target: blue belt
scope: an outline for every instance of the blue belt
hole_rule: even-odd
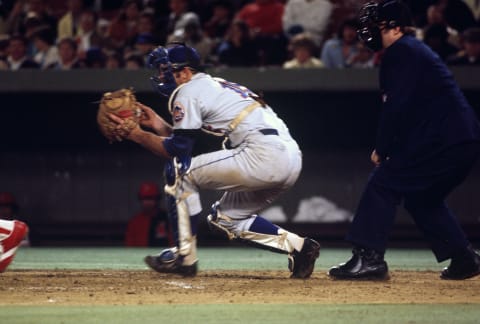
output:
[[[279,134],[277,130],[276,129],[268,128],[264,128],[266,129],[261,129],[258,131],[264,135],[276,135],[278,136]]]

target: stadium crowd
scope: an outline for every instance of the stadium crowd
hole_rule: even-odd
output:
[[[365,68],[377,66],[382,54],[375,55],[359,42],[356,33],[357,25],[355,14],[366,0],[142,0],[2,0],[0,4],[0,70],[16,70],[26,68],[65,70],[84,68],[124,69],[133,70],[144,68],[146,55],[157,46],[179,41],[196,48],[207,66],[253,67],[266,66],[277,66],[287,68]],[[413,13],[418,37],[434,50],[448,65],[480,65],[480,0],[406,0]]]

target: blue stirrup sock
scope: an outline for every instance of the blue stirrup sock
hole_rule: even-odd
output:
[[[259,233],[273,235],[278,235],[278,233],[279,227],[275,225],[266,219],[258,215],[257,215],[254,220],[249,229],[249,231]]]

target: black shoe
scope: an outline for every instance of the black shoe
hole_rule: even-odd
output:
[[[335,279],[352,279],[375,280],[383,280],[388,279],[388,268],[387,263],[383,260],[383,255],[373,250],[358,248],[354,248],[352,258],[348,261],[337,266],[333,267],[329,270],[329,276]]]
[[[314,269],[315,261],[319,256],[320,244],[314,240],[309,238],[305,238],[303,247],[300,252],[296,251],[292,252],[289,256],[289,261],[288,268],[292,273],[290,277],[293,278],[305,279],[310,277]]]
[[[480,274],[480,256],[478,252],[474,251],[472,247],[468,247],[467,250],[452,257],[450,265],[442,271],[441,276],[440,274],[441,279],[452,280],[461,280],[470,278]]]
[[[197,261],[191,265],[182,265],[182,258],[178,254],[175,249],[165,249],[160,254],[151,256],[146,256],[144,259],[145,263],[152,269],[160,273],[168,273],[177,274],[186,277],[192,277],[196,276],[197,272],[197,267],[198,261]]]

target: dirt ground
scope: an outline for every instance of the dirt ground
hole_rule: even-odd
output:
[[[0,305],[92,305],[190,304],[227,303],[260,304],[299,303],[338,304],[363,303],[429,304],[450,303],[480,303],[480,277],[463,281],[450,281],[440,280],[436,272],[392,271],[388,281],[369,282],[365,281],[333,281],[325,273],[315,272],[309,280],[289,279],[287,271],[202,271],[194,278],[186,278],[147,271],[67,271],[61,270],[53,271],[9,270],[0,275]]]

